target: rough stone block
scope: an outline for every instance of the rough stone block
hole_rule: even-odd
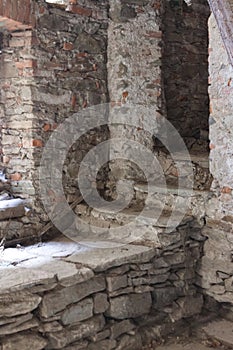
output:
[[[37,335],[38,334],[20,334],[22,335],[18,335],[7,337],[7,339],[2,340],[2,345],[1,349],[4,350],[31,350],[33,345],[33,350],[40,350],[44,349],[47,344],[47,341],[43,338],[42,337]]]
[[[73,305],[62,314],[61,320],[63,324],[63,325],[67,325],[76,323],[80,321],[82,321],[89,318],[93,316],[93,301],[90,297],[89,299],[85,299],[77,304]]]
[[[150,261],[154,257],[155,253],[154,248],[150,248],[142,246],[136,245],[126,245],[122,248],[104,249],[91,249],[83,251],[66,258],[66,261],[72,261],[70,262],[80,263],[91,268],[96,271],[103,271],[111,267],[123,265],[123,264],[140,262],[141,263]]]
[[[17,315],[21,315],[29,313],[33,310],[37,308],[37,307],[41,301],[41,297],[37,295],[33,295],[27,292],[19,292],[15,294],[4,294],[0,295],[0,313],[1,317],[12,317]]]
[[[110,307],[106,314],[108,316],[116,319],[135,318],[143,315],[149,313],[152,305],[152,301],[151,294],[149,293],[146,293],[142,294],[131,294],[118,297],[114,298],[110,300]]]
[[[86,338],[101,331],[104,327],[105,323],[105,318],[101,315],[93,317],[91,320],[84,321],[76,326],[75,328],[73,327],[69,330],[66,329],[58,333],[51,333],[48,335],[49,341],[48,348],[51,349],[62,349],[73,342],[78,341],[84,338]]]
[[[90,344],[87,348],[87,350],[111,350],[116,348],[117,342],[115,340],[105,339],[107,340],[103,340],[99,342]]]
[[[109,305],[108,299],[107,298],[107,294],[103,293],[99,293],[95,295],[94,296],[94,313],[98,314],[99,313],[103,313],[108,309]]]
[[[50,292],[44,296],[40,309],[41,316],[46,318],[50,317],[63,310],[70,304],[76,303],[87,296],[105,289],[106,285],[104,277],[95,277],[85,282],[70,287],[64,288],[59,291]]]
[[[166,287],[162,288],[156,288],[152,294],[154,300],[153,307],[158,308],[162,308],[170,304],[179,297],[178,289],[173,287]]]
[[[111,338],[115,339],[119,337],[121,335],[130,331],[135,328],[135,325],[129,320],[123,320],[125,321],[115,323],[112,327],[111,325]]]
[[[136,334],[132,336],[128,335],[123,335],[119,342],[117,347],[116,350],[141,350],[143,346],[142,345],[142,340],[140,334]]]
[[[106,278],[107,282],[107,286],[109,291],[112,292],[117,290],[121,288],[127,287],[128,283],[127,275],[123,275],[123,276],[112,277],[108,277]]]

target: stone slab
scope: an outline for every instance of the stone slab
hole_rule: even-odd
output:
[[[130,263],[140,262],[141,263],[150,261],[155,255],[155,249],[147,247],[138,245],[124,245],[119,248],[89,248],[76,254],[74,254],[64,260],[76,263],[80,263],[96,271],[103,271],[107,269],[125,264]]]
[[[221,320],[214,321],[208,324],[207,326],[203,327],[203,331],[206,333],[208,337],[213,338],[218,340],[222,343],[233,348],[233,322],[228,321],[223,319]]]
[[[54,274],[49,272],[38,270],[29,269],[25,268],[13,267],[8,267],[6,268],[0,268],[0,294],[20,290],[38,285],[48,284],[49,283],[53,283],[55,280]]]

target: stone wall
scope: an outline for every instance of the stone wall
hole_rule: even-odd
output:
[[[233,186],[232,165],[232,120],[233,106],[232,102],[233,86],[232,81],[233,73],[233,69],[229,62],[227,54],[220,33],[213,15],[212,14],[209,21],[210,43],[210,56],[209,61],[210,85],[209,90],[211,107],[210,122],[210,169],[214,179],[212,186],[213,195],[206,205],[207,209],[206,226],[203,232],[208,239],[204,246],[204,256],[201,261],[199,272],[201,277],[199,283],[205,293],[209,295],[219,302],[224,303],[232,310],[233,304],[233,267],[232,256],[233,242],[232,225],[233,221],[232,208],[233,203],[232,190]]]
[[[179,329],[184,331],[185,320],[199,313],[202,308],[203,299],[194,286],[195,280],[195,266],[200,253],[200,243],[189,237],[187,224],[179,233],[172,235],[174,243],[168,244],[168,237],[164,244],[156,249],[135,245],[126,245],[119,248],[103,249],[88,248],[63,239],[24,248],[6,249],[1,256],[3,263],[0,270],[1,287],[0,306],[0,350],[29,350],[33,343],[33,350],[48,349],[102,350],[111,349],[123,350],[130,349],[139,349],[152,340],[158,340],[168,334],[174,334]]]
[[[16,230],[6,238],[11,238],[15,235],[22,237],[37,234],[48,220],[41,202],[39,184],[39,175],[38,171],[43,148],[50,135],[60,123],[70,116],[86,107],[107,102],[108,98],[106,63],[107,59],[107,1],[102,1],[97,4],[91,1],[86,3],[85,7],[72,4],[68,6],[53,6],[42,1],[32,3],[34,19],[33,26],[31,27],[4,17],[1,24],[4,32],[4,46],[1,58],[2,118],[4,122],[2,134],[3,154],[2,161],[7,170],[7,176],[11,183],[13,195],[29,199],[29,204],[32,208],[30,216],[22,219],[24,224],[13,221]],[[69,203],[74,201],[80,194],[78,189],[77,178],[79,164],[89,149],[108,137],[108,129],[104,127],[100,130],[92,130],[75,143],[70,150],[63,168],[65,193]],[[7,6],[2,1],[2,13],[16,19],[15,7],[9,2]],[[103,177],[107,176],[102,170],[97,180],[100,191],[104,189]],[[9,228],[9,224],[1,222],[1,226],[4,232],[4,224]],[[18,20],[26,21],[17,17]]]

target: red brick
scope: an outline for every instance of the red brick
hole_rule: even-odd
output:
[[[224,186],[221,191],[223,193],[227,194],[231,194],[232,193],[232,189],[230,187],[226,186]]]
[[[35,60],[25,60],[21,61],[15,62],[15,64],[18,69],[31,68],[36,68],[37,66],[37,61]]]
[[[92,10],[87,8],[82,7],[74,4],[72,4],[68,6],[67,10],[75,14],[79,14],[78,15],[90,17],[92,14]]]
[[[13,181],[20,181],[22,179],[22,175],[20,173],[16,172],[16,173],[10,175],[10,179]]]
[[[51,130],[51,124],[46,123],[45,125],[44,123],[43,130],[46,132]]]
[[[43,142],[42,141],[38,139],[34,139],[32,142],[32,146],[37,147],[43,147]]]
[[[73,49],[74,47],[74,45],[72,43],[68,42],[64,42],[63,46],[63,50],[69,51]]]
[[[162,38],[162,32],[160,31],[147,31],[147,32],[145,36],[158,39]]]

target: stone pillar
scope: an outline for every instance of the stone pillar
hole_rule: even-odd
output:
[[[212,186],[213,195],[206,206],[207,210],[206,223],[204,233],[208,238],[204,246],[204,257],[202,258],[200,272],[200,284],[205,291],[209,295],[219,302],[229,303],[227,308],[233,310],[233,264],[232,260],[233,240],[233,195],[232,191],[233,187],[233,160],[232,155],[233,139],[233,68],[231,65],[215,19],[211,14],[209,21],[210,54],[209,59],[210,88],[209,86],[210,102],[210,169],[214,179]]]

